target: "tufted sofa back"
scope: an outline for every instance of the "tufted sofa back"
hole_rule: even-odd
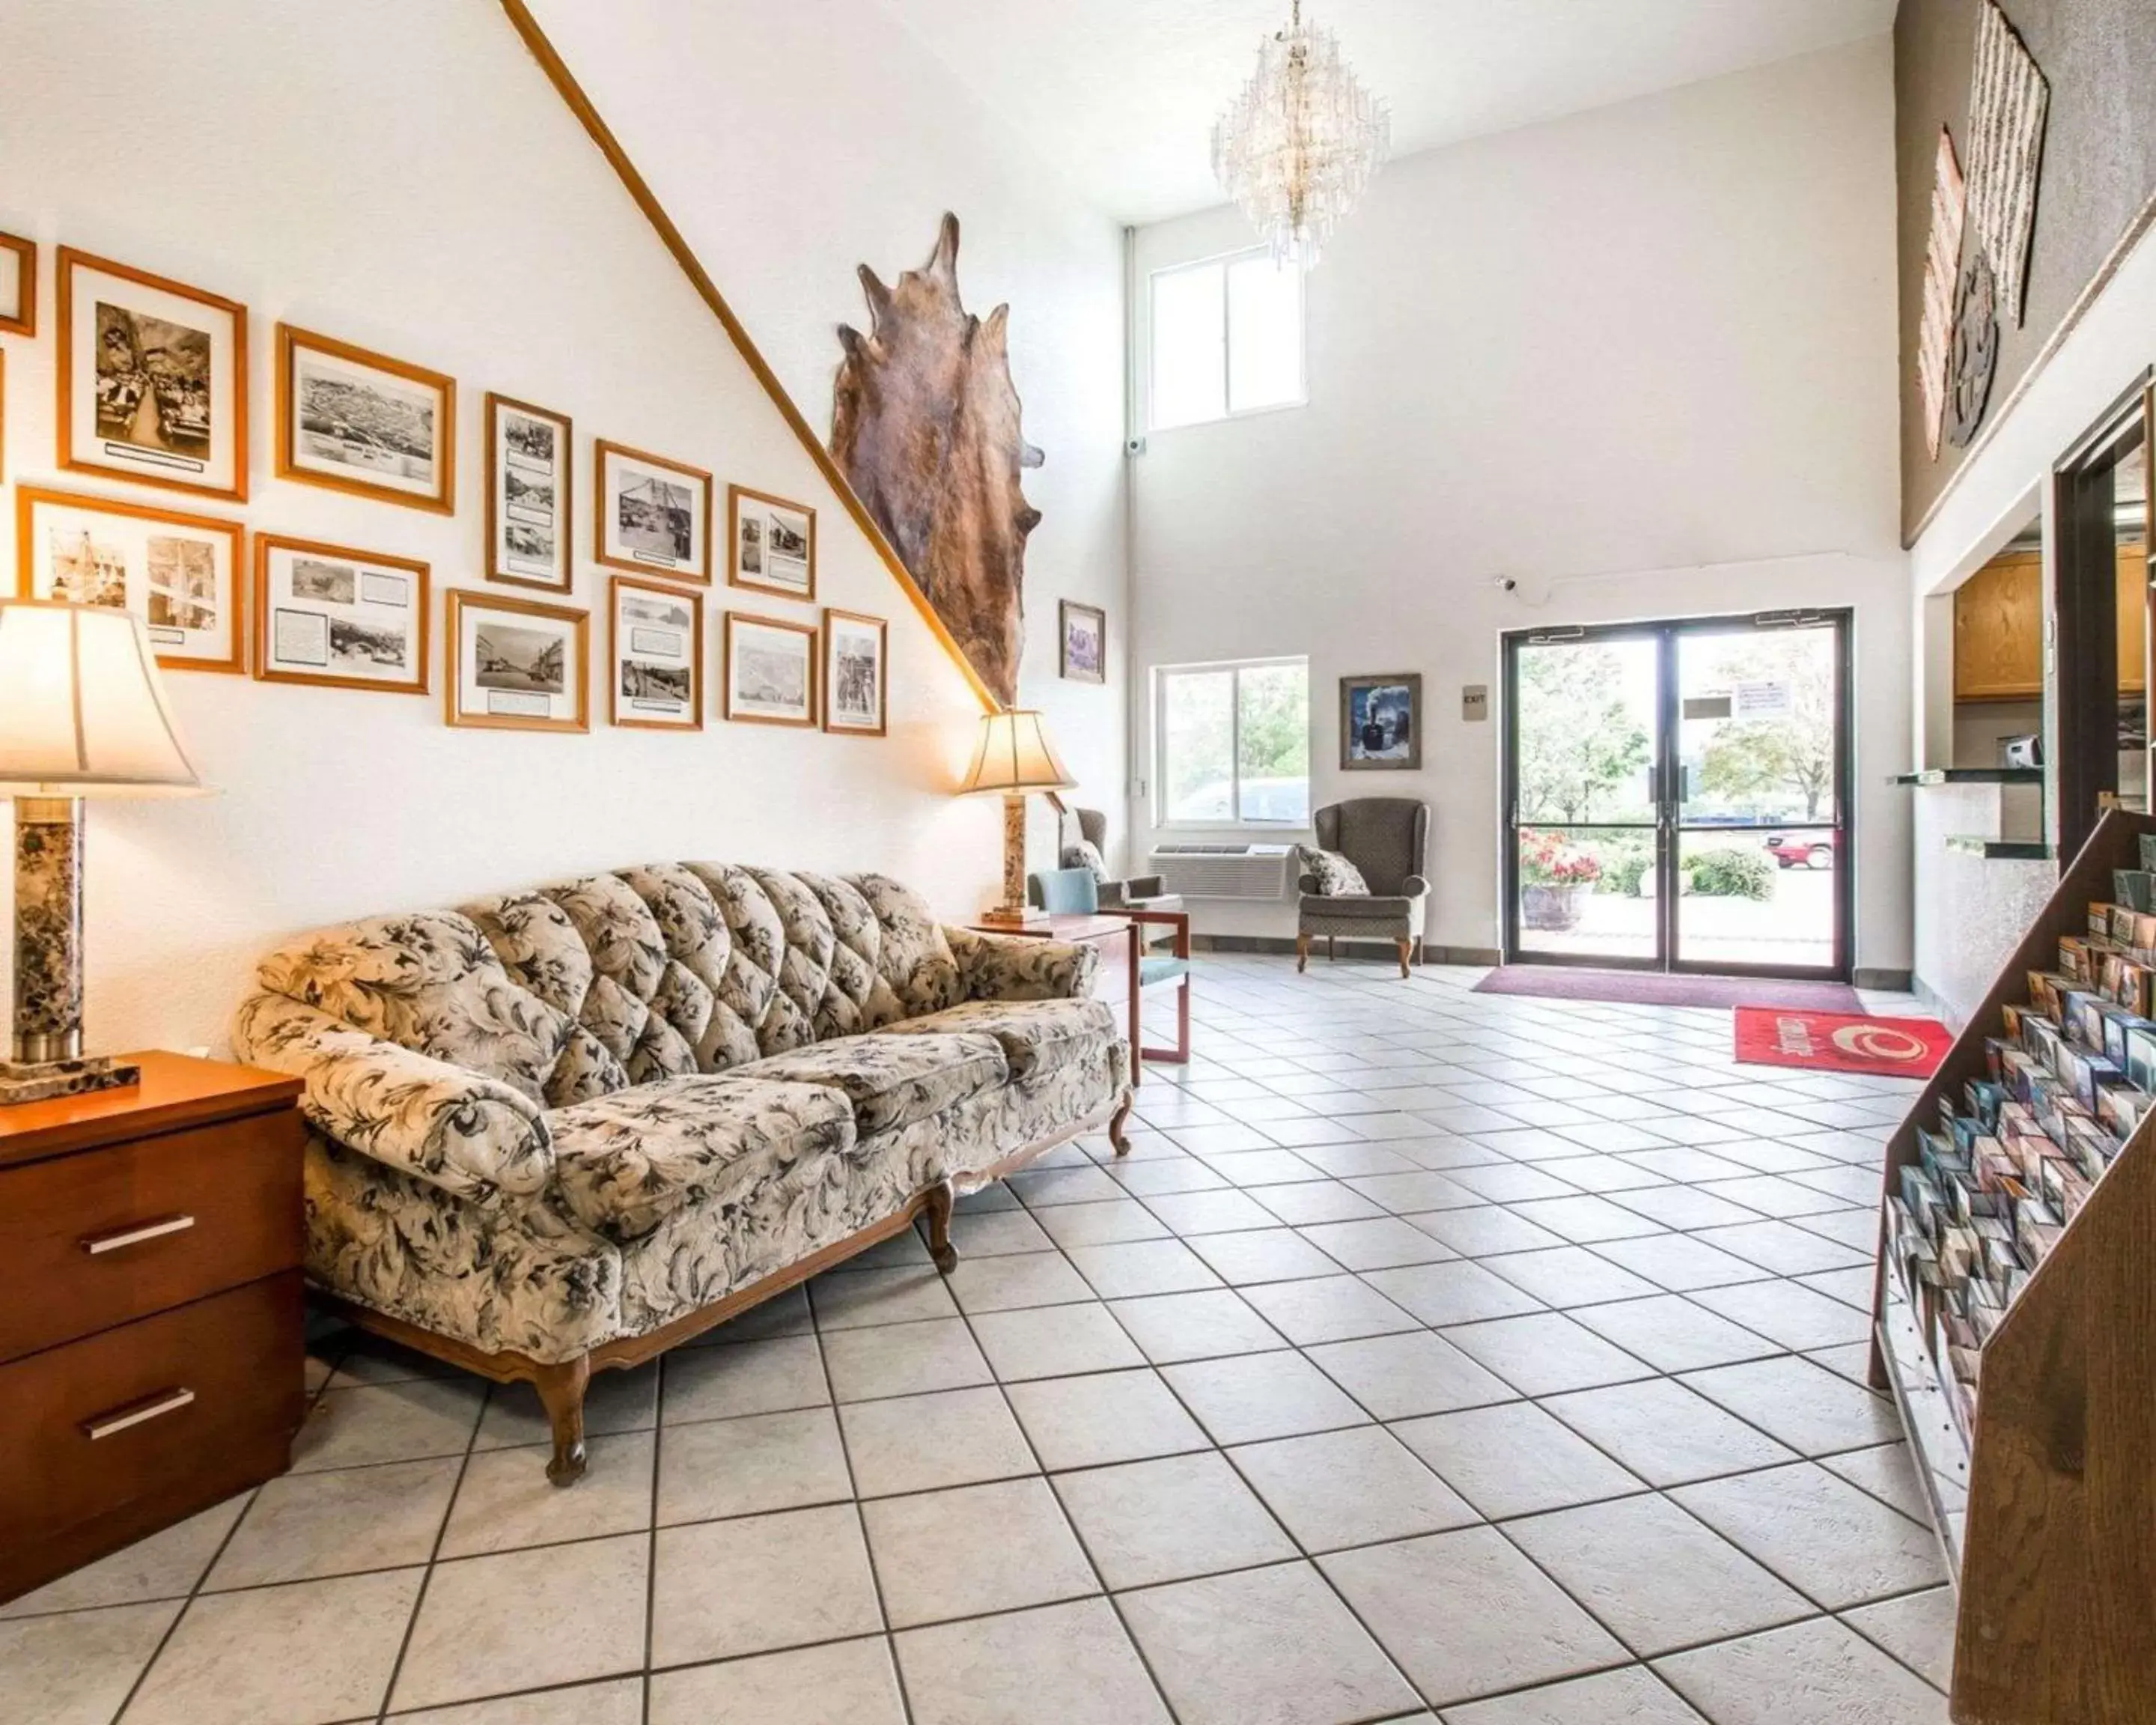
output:
[[[634,867],[484,900],[458,909],[369,919],[322,931],[270,955],[257,970],[260,987],[321,1010],[358,1030],[512,1086],[546,1107],[562,1106],[656,1079],[726,1066],[952,1006],[964,995],[958,965],[942,930],[920,897],[892,879],[871,874],[839,878],[703,862]]]

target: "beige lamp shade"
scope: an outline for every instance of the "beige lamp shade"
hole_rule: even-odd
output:
[[[1075,781],[1070,777],[1049,739],[1040,711],[1033,710],[1010,710],[983,715],[977,752],[960,793],[1015,793],[1075,788]]]
[[[123,609],[54,602],[0,601],[0,797],[131,797],[185,794],[203,789],[164,701],[153,652],[140,619]]]

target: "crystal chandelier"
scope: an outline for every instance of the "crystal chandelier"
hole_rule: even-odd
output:
[[[1358,201],[1370,177],[1389,151],[1389,119],[1383,102],[1373,97],[1344,64],[1332,32],[1303,25],[1300,0],[1294,0],[1290,25],[1261,40],[1256,71],[1213,130],[1212,152],[1214,173],[1225,190],[1268,239],[1276,262],[1313,264],[1334,226]]]

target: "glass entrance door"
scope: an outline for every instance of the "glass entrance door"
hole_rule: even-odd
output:
[[[1850,964],[1848,614],[1778,614],[1507,636],[1505,658],[1507,839],[1505,951],[1507,960],[1845,978]]]

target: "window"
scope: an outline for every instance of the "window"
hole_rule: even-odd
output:
[[[1159,271],[1152,276],[1151,341],[1152,360],[1151,424],[1154,429],[1170,429],[1303,401],[1302,271],[1293,265],[1276,266],[1268,251],[1256,251]]]
[[[1157,673],[1156,730],[1158,739],[1158,811],[1163,825],[1251,824],[1304,825],[1309,819],[1309,706],[1306,660],[1296,659],[1164,668]]]

